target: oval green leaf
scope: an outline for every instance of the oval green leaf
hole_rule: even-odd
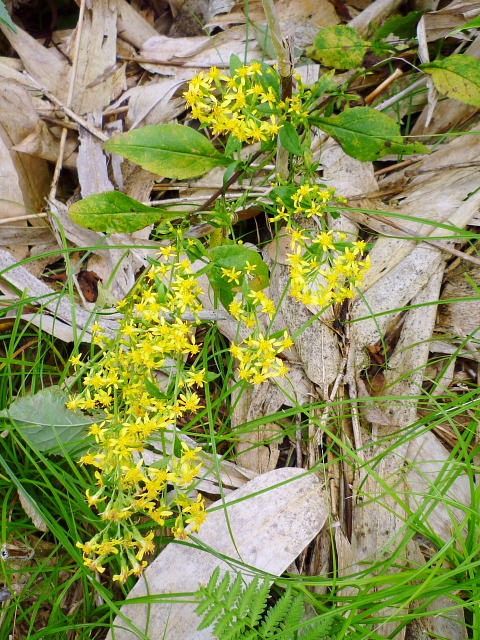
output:
[[[473,57],[466,54],[457,54],[444,59],[444,60],[421,65],[422,70],[431,75],[436,88],[442,93],[446,94],[449,98],[453,98],[470,105],[480,107],[480,61]]]
[[[399,154],[428,153],[429,149],[419,142],[414,143],[404,142],[398,125],[392,118],[377,110],[367,107],[356,107],[343,112],[337,116],[320,118],[315,120],[314,124],[334,137],[339,143],[347,154],[361,161],[374,161],[388,154]]]
[[[186,212],[174,212],[158,208],[152,208],[141,203],[120,192],[111,191],[106,193],[92,195],[73,204],[70,208],[69,213],[72,220],[81,226],[95,231],[113,233],[130,233],[144,228],[151,224],[158,222],[167,218],[182,218]]]
[[[303,156],[305,152],[301,144],[301,140],[299,135],[293,124],[291,122],[285,121],[279,133],[280,141],[284,148],[288,150],[291,153],[298,156]]]
[[[200,176],[218,166],[227,166],[234,160],[218,152],[213,145],[204,135],[189,127],[181,125],[153,125],[134,130],[117,136],[106,142],[103,147],[111,152],[129,159],[149,171],[162,176],[173,179],[187,179]]]
[[[344,25],[337,25],[325,28],[318,34],[314,42],[313,47],[308,51],[308,55],[314,59],[320,61],[323,65],[337,69],[351,69],[359,66],[362,62],[370,43],[362,39],[355,29]]]
[[[0,417],[10,419],[28,443],[43,452],[61,454],[63,448],[67,451],[72,451],[82,442],[87,445],[91,444],[92,438],[87,435],[87,429],[96,419],[67,409],[65,405],[69,398],[65,392],[55,387],[49,387],[32,396],[20,397],[13,402],[9,408],[0,412]]]

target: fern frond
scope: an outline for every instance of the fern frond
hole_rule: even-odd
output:
[[[227,592],[230,585],[230,573],[227,571],[219,585],[215,591],[215,599],[218,601],[224,598],[226,592]]]
[[[256,577],[245,590],[245,598],[241,604],[246,606],[242,607],[238,606],[239,617],[245,615],[249,610],[247,617],[247,622],[250,627],[255,627],[267,606],[267,602],[270,589],[270,581],[267,579],[263,580],[258,589],[258,585],[259,579]],[[243,609],[241,613],[239,612]]]
[[[245,631],[246,624],[244,620],[238,620],[231,625],[229,629],[224,632],[221,637],[221,640],[235,640],[239,639],[244,640],[251,637],[255,638],[257,640],[258,637],[256,633],[257,632]],[[253,636],[250,636],[250,633],[253,633]]]
[[[201,624],[199,625],[198,630],[202,630],[206,628],[212,624],[221,614],[223,610],[222,604],[218,603],[214,603],[211,608],[205,616]]]
[[[243,592],[242,588],[243,584],[243,576],[239,573],[233,583],[226,597],[224,605],[225,609],[232,610],[237,600],[241,594],[243,600]]]
[[[327,620],[321,620],[314,623],[305,628],[298,636],[299,640],[330,640],[330,636],[328,635],[331,629],[332,625],[332,620],[331,619]]]
[[[206,599],[199,603],[195,611],[199,616],[203,615],[206,611],[208,611],[210,607],[214,604],[211,599],[204,596]]]
[[[240,598],[238,599],[235,612],[239,618],[244,616],[251,611],[251,602],[254,596],[257,596],[258,584],[259,580],[257,575],[253,579],[246,587],[245,586]]]
[[[214,627],[214,635],[218,637],[223,639],[225,634],[226,630],[232,627],[232,623],[234,622],[235,618],[234,614],[230,611],[226,610],[223,615],[219,617]]]
[[[280,625],[284,620],[291,605],[292,597],[292,590],[290,586],[288,586],[285,592],[275,605],[268,611],[264,620],[258,629],[261,636],[266,637],[270,636],[276,631],[277,631]]]
[[[211,596],[215,592],[217,587],[217,583],[220,573],[220,567],[217,567],[212,574],[208,583],[206,587],[200,587],[200,591],[204,592],[209,595]]]
[[[294,598],[290,607],[287,612],[283,622],[281,624],[281,630],[287,631],[293,627],[294,629],[299,624],[303,617],[305,612],[304,599],[303,594],[299,594]],[[293,640],[295,637],[296,631],[292,631],[290,635],[282,635],[283,640]]]

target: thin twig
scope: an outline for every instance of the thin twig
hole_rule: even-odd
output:
[[[365,104],[369,105],[369,104],[392,84],[396,80],[403,75],[403,71],[399,68],[397,68],[394,73],[393,73],[380,84],[379,83],[378,87],[365,98]]]
[[[69,87],[66,106],[69,109],[72,105],[79,59],[79,55],[85,10],[86,4],[86,0],[81,0],[76,37],[73,55]],[[50,200],[54,200],[56,196],[57,187],[63,163],[63,161],[68,131],[65,127],[62,131],[60,140],[59,151],[52,181],[49,198]]]
[[[370,213],[365,216],[393,228],[412,238],[431,245],[440,250],[451,254],[473,264],[480,266],[480,259],[472,257],[465,253],[457,250],[439,241],[430,239],[401,226],[385,217]],[[348,217],[355,218],[354,214],[348,209],[342,209],[342,211]],[[427,220],[425,224],[429,224]]]
[[[406,177],[410,177],[421,174],[440,171],[447,170],[454,170],[464,168],[469,168],[471,167],[480,166],[480,161],[473,161],[471,162],[457,163],[440,166],[431,168],[412,170],[405,171],[404,174]]]
[[[49,123],[52,125],[57,126],[63,127],[67,129],[79,132],[79,125],[66,121],[68,120],[63,120],[59,118],[55,118],[47,116],[40,116],[40,119]]]
[[[165,66],[173,66],[187,69],[206,68],[211,68],[213,64],[203,64],[199,63],[190,65],[183,62],[175,61],[163,61],[151,58],[139,57],[134,57],[117,55],[117,59],[122,61],[142,63],[145,64],[155,64]],[[215,65],[215,67],[229,69],[231,63],[218,61]],[[275,60],[264,60],[263,63],[271,65],[275,64]]]
[[[148,206],[163,206],[173,204],[186,203],[190,202],[193,204],[196,202],[204,200],[208,200],[211,196],[187,196],[182,198],[182,197],[170,199],[149,201],[142,203]],[[225,198],[238,198],[245,194],[241,192],[232,192],[225,194]],[[269,191],[257,193],[253,192],[248,195],[254,197],[262,197],[267,196]]]
[[[418,88],[424,85],[427,81],[427,77],[423,77],[415,82],[407,88],[388,99],[373,108],[381,111],[386,109],[411,93]]]
[[[31,76],[28,72],[24,71],[23,73],[49,100],[55,104],[69,116],[73,120],[81,126],[99,139],[105,142],[110,139],[105,134],[92,125],[86,120],[77,114],[69,108],[55,96],[45,87],[40,84],[36,79]]]
[[[231,177],[227,182],[225,186],[220,188],[202,205],[196,210],[192,213],[195,214],[208,209],[224,192],[226,190],[244,173],[245,169],[243,168],[234,173]],[[252,162],[262,155],[262,151],[260,149],[252,156],[251,161]]]
[[[384,175],[385,174],[395,170],[401,168],[405,167],[420,161],[418,158],[416,159],[409,159],[389,166],[374,172],[374,176]]]
[[[9,224],[13,222],[17,222],[38,218],[44,218],[48,217],[48,213],[34,213],[26,215],[9,218],[0,219],[0,225],[5,224]]]

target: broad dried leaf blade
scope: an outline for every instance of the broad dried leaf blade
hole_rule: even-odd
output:
[[[198,537],[198,543],[214,553],[183,544],[170,543],[146,570],[144,575],[130,592],[128,599],[153,594],[185,593],[198,590],[198,584],[207,582],[217,565],[223,570],[231,569],[231,565],[221,560],[221,556],[233,558],[257,569],[275,575],[281,574],[321,529],[327,517],[328,511],[323,485],[314,474],[306,475],[302,469],[284,468],[265,473],[226,497],[228,522],[221,501],[215,502]],[[194,612],[195,604],[171,604],[158,602],[148,604],[126,604],[114,622],[115,632],[108,635],[107,640],[137,640],[135,626],[144,632],[148,623],[148,636],[168,640],[201,640],[211,638],[211,629],[196,632],[200,619]],[[243,575],[246,581],[251,580],[253,576],[247,572]],[[129,630],[125,617],[132,622]]]

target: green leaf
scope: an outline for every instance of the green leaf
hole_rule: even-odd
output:
[[[164,400],[168,399],[167,394],[161,392],[157,384],[153,383],[152,381],[145,377],[143,383],[144,383],[147,391],[150,395],[159,400]]]
[[[68,451],[76,448],[80,440],[86,445],[91,438],[87,438],[86,429],[96,420],[80,413],[72,411],[66,408],[65,404],[69,399],[65,392],[55,387],[51,387],[41,391],[35,395],[19,398],[12,403],[9,408],[0,412],[0,417],[10,419],[20,431],[22,435],[29,444],[44,452],[50,452],[61,453],[60,444]]]
[[[162,176],[173,179],[187,179],[200,176],[218,166],[227,166],[232,162],[232,158],[227,157],[217,151],[211,142],[203,135],[194,129],[183,125],[153,125],[134,130],[115,137],[105,143],[104,148],[111,152],[127,158],[147,170]]]
[[[437,89],[449,97],[474,106],[480,107],[480,61],[473,57],[465,54],[457,54],[449,57],[441,61],[436,61],[431,63],[420,65],[421,69],[432,75],[433,81]]]
[[[304,150],[302,147],[300,137],[297,131],[291,122],[286,121],[283,125],[279,133],[280,141],[284,148],[288,150],[289,152],[298,156],[303,156]]]
[[[341,145],[344,151],[349,155],[361,161],[374,161],[388,154],[400,154],[427,153],[429,149],[420,143],[406,143],[401,136],[399,126],[392,118],[377,110],[367,107],[356,107],[341,113],[337,116],[315,119],[314,124],[334,137]]]
[[[167,218],[180,218],[184,216],[185,212],[174,212],[158,208],[156,209],[143,204],[118,191],[112,191],[104,193],[93,195],[75,203],[70,208],[69,213],[72,220],[79,225],[99,232],[122,233],[128,233],[136,231]]]
[[[386,38],[392,33],[402,39],[410,39],[416,37],[416,27],[424,12],[424,10],[411,12],[405,16],[398,15],[393,17],[386,21],[384,25],[377,30],[376,37],[377,39]]]
[[[466,29],[476,28],[480,26],[480,16],[476,16],[471,22],[469,22],[462,26],[455,29],[446,36],[447,37],[454,35],[459,32]]]
[[[232,54],[229,61],[230,71],[231,76],[233,77],[240,68],[243,67],[243,63],[239,57],[235,54]]]
[[[0,0],[0,22],[4,24],[9,28],[15,33],[17,33],[17,30],[15,25],[12,20],[10,15],[7,10],[5,4],[2,0]]]
[[[335,73],[334,69],[323,74],[311,87],[311,96],[309,100],[310,101],[317,99],[325,93],[329,91],[335,91],[337,87],[333,80]]]
[[[296,192],[298,190],[298,186],[294,185],[288,186],[281,186],[273,188],[270,192],[269,196],[273,203],[278,206],[283,205],[289,209],[293,209],[295,205],[293,201],[292,197]]]
[[[249,288],[256,291],[266,288],[269,284],[269,271],[268,267],[261,257],[259,253],[241,245],[229,245],[216,247],[210,250],[209,253],[213,266],[208,275],[212,287],[226,309],[234,298],[237,291],[241,291],[244,280],[244,275],[247,261],[251,265],[255,265],[254,278],[248,282]],[[229,269],[233,268],[237,271],[242,271],[242,274],[238,277],[239,283],[232,281],[223,273],[222,268]]]
[[[362,39],[355,29],[342,25],[338,25],[328,27],[322,30],[317,36],[312,47],[308,50],[308,55],[314,59],[319,60],[323,65],[337,69],[351,69],[360,66],[370,43]]]

